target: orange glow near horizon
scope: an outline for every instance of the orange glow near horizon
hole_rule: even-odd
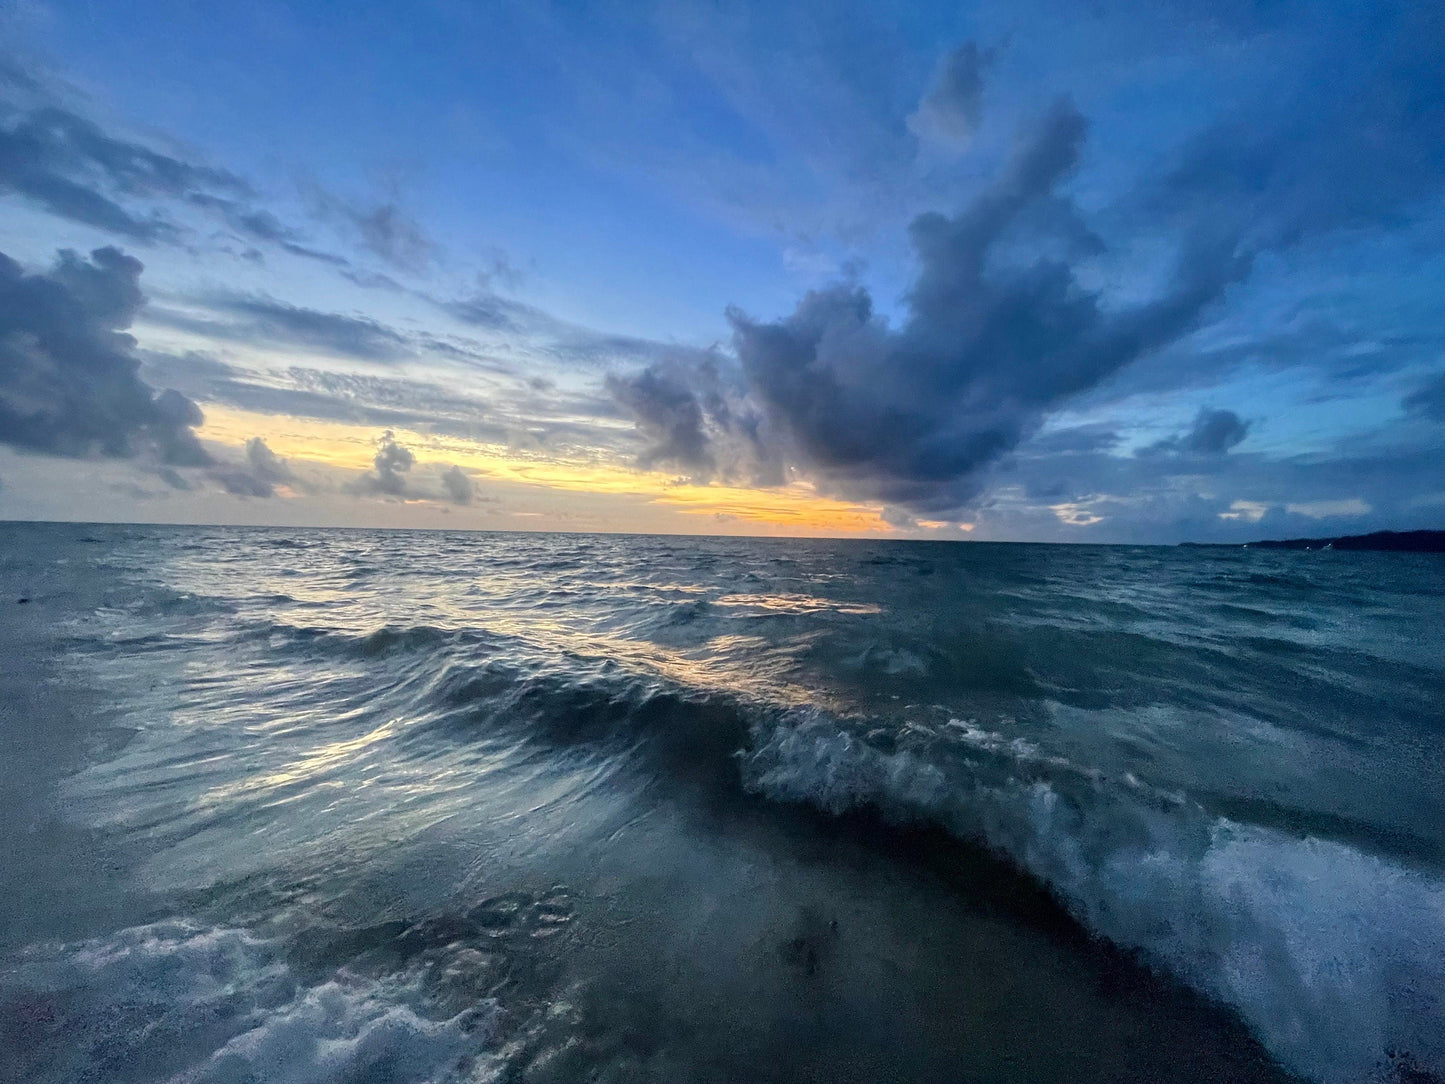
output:
[[[883,519],[881,506],[822,497],[810,483],[800,481],[769,489],[678,482],[673,474],[633,470],[615,462],[543,458],[497,444],[484,444],[394,427],[395,439],[415,453],[420,465],[458,466],[482,481],[543,490],[636,497],[688,517],[716,517],[721,525],[731,522],[780,528],[799,533],[858,534],[895,534],[897,529]],[[204,440],[239,449],[252,437],[260,437],[277,456],[324,467],[361,472],[371,468],[379,434],[378,427],[291,416],[254,413],[206,403],[204,425],[197,431]]]

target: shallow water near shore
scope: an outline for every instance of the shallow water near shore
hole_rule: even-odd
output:
[[[1445,560],[1430,555],[834,541],[0,524],[1,753],[0,1077],[30,1081],[1432,1080],[1445,1074],[1445,653]]]

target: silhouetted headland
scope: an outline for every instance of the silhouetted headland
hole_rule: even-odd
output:
[[[1402,532],[1382,531],[1359,535],[1316,538],[1303,538],[1254,541],[1237,545],[1243,548],[1266,548],[1270,549],[1376,551],[1432,553],[1445,553],[1445,530],[1416,530]],[[1182,543],[1186,546],[1209,545],[1197,543]]]

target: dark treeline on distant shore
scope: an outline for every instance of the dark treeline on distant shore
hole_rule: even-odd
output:
[[[1329,548],[1337,550],[1445,553],[1445,530],[1416,530],[1402,532],[1382,531],[1361,535],[1333,537],[1254,541],[1240,545],[1250,548],[1261,548],[1311,550]],[[1183,543],[1187,546],[1200,545],[1196,543]]]

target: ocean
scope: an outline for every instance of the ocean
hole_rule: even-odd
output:
[[[755,1081],[1425,1081],[1445,1078],[1445,562],[1436,555],[962,543],[5,524],[0,537],[0,1079],[46,1082]]]

